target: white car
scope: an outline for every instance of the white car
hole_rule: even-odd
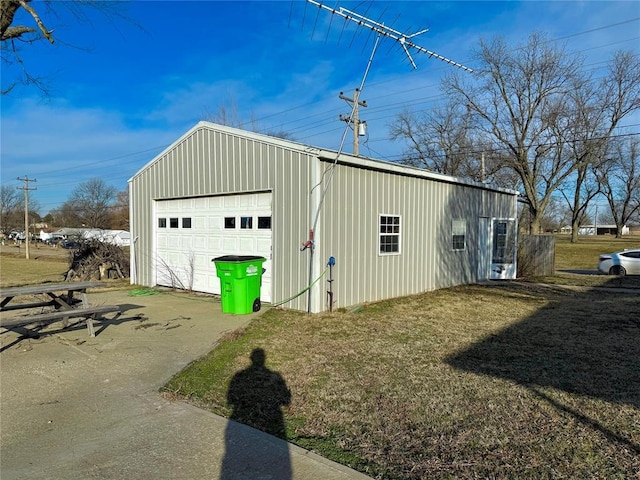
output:
[[[640,275],[640,249],[630,249],[622,251],[608,254],[603,254],[599,256],[598,270],[605,274],[624,276],[625,275]]]

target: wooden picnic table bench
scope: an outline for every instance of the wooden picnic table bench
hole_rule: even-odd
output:
[[[51,283],[18,287],[0,288],[0,313],[15,310],[29,311],[24,315],[18,315],[11,317],[0,316],[0,327],[11,329],[32,324],[45,324],[61,320],[65,329],[68,325],[69,318],[83,318],[86,322],[89,335],[94,337],[95,333],[92,320],[101,318],[102,314],[112,312],[120,313],[121,309],[119,305],[108,305],[90,306],[87,301],[86,290],[90,288],[100,288],[107,285],[101,282],[68,282],[66,283]],[[11,303],[16,297],[36,296],[45,295],[50,298],[43,301]],[[46,312],[37,312],[36,309],[48,308],[54,309]],[[81,299],[74,298],[76,293],[81,293]]]

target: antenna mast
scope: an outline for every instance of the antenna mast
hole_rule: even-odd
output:
[[[337,9],[326,6],[314,0],[307,0],[307,2],[332,13],[340,16],[361,26],[371,29],[379,34],[390,38],[400,43],[406,54],[414,69],[417,67],[410,53],[410,48],[445,62],[468,72],[473,72],[472,69],[452,60],[413,43],[411,39],[419,35],[428,31],[428,28],[412,34],[404,34],[385,25],[341,7]]]

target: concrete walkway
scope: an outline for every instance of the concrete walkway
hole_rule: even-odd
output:
[[[91,304],[121,304],[127,311],[116,321],[104,323],[95,338],[89,337],[83,324],[60,332],[58,323],[47,327],[38,339],[21,339],[17,333],[5,331],[0,332],[0,426],[0,470],[2,480],[25,479],[230,479],[335,480],[364,479],[368,477],[300,448],[251,428],[235,423],[182,402],[171,402],[158,395],[158,390],[174,373],[213,348],[223,333],[247,325],[253,315],[222,315],[219,304],[210,298],[167,293],[160,295],[132,297],[123,291],[90,293]]]

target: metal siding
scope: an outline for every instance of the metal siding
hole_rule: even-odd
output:
[[[326,197],[322,216],[323,234],[316,244],[323,261],[333,255],[336,259],[334,270],[334,308],[342,307],[476,281],[477,261],[477,231],[483,196],[488,194],[489,209],[494,216],[506,213],[512,204],[512,196],[465,186],[338,165]],[[401,255],[378,255],[378,219],[380,214],[401,215],[402,222]],[[454,217],[466,219],[466,247],[464,251],[453,251],[451,244],[451,221]],[[325,171],[332,166],[325,162]]]
[[[273,215],[272,220],[274,281],[272,294],[274,299],[282,299],[304,288],[307,280],[307,268],[306,256],[299,251],[299,243],[306,239],[308,203],[309,165],[311,161],[309,155],[288,151],[283,148],[205,128],[200,128],[177,144],[131,179],[132,193],[132,233],[138,240],[136,247],[138,278],[139,285],[155,286],[153,253],[155,228],[153,210],[154,200],[196,196],[271,190],[273,197]],[[306,300],[300,299],[287,305],[293,308],[306,309]]]
[[[337,165],[323,204],[316,234],[316,255],[322,268],[313,275],[320,275],[330,256],[336,257],[334,293],[337,308],[474,281],[476,277],[478,220],[480,216],[512,218],[516,217],[516,201],[513,195],[430,179],[341,165]],[[131,227],[135,245],[139,285],[154,286],[154,199],[163,199],[260,191],[272,191],[273,301],[283,300],[304,289],[308,283],[309,251],[300,252],[300,244],[306,240],[315,214],[310,209],[312,163],[318,162],[325,175],[332,164],[302,152],[206,127],[199,127],[131,178]],[[402,219],[401,255],[378,256],[378,214],[400,215]],[[453,252],[451,248],[451,218],[456,215],[467,219],[467,249],[463,252]],[[307,298],[306,293],[283,306],[306,311]],[[325,306],[327,277],[315,288]]]

